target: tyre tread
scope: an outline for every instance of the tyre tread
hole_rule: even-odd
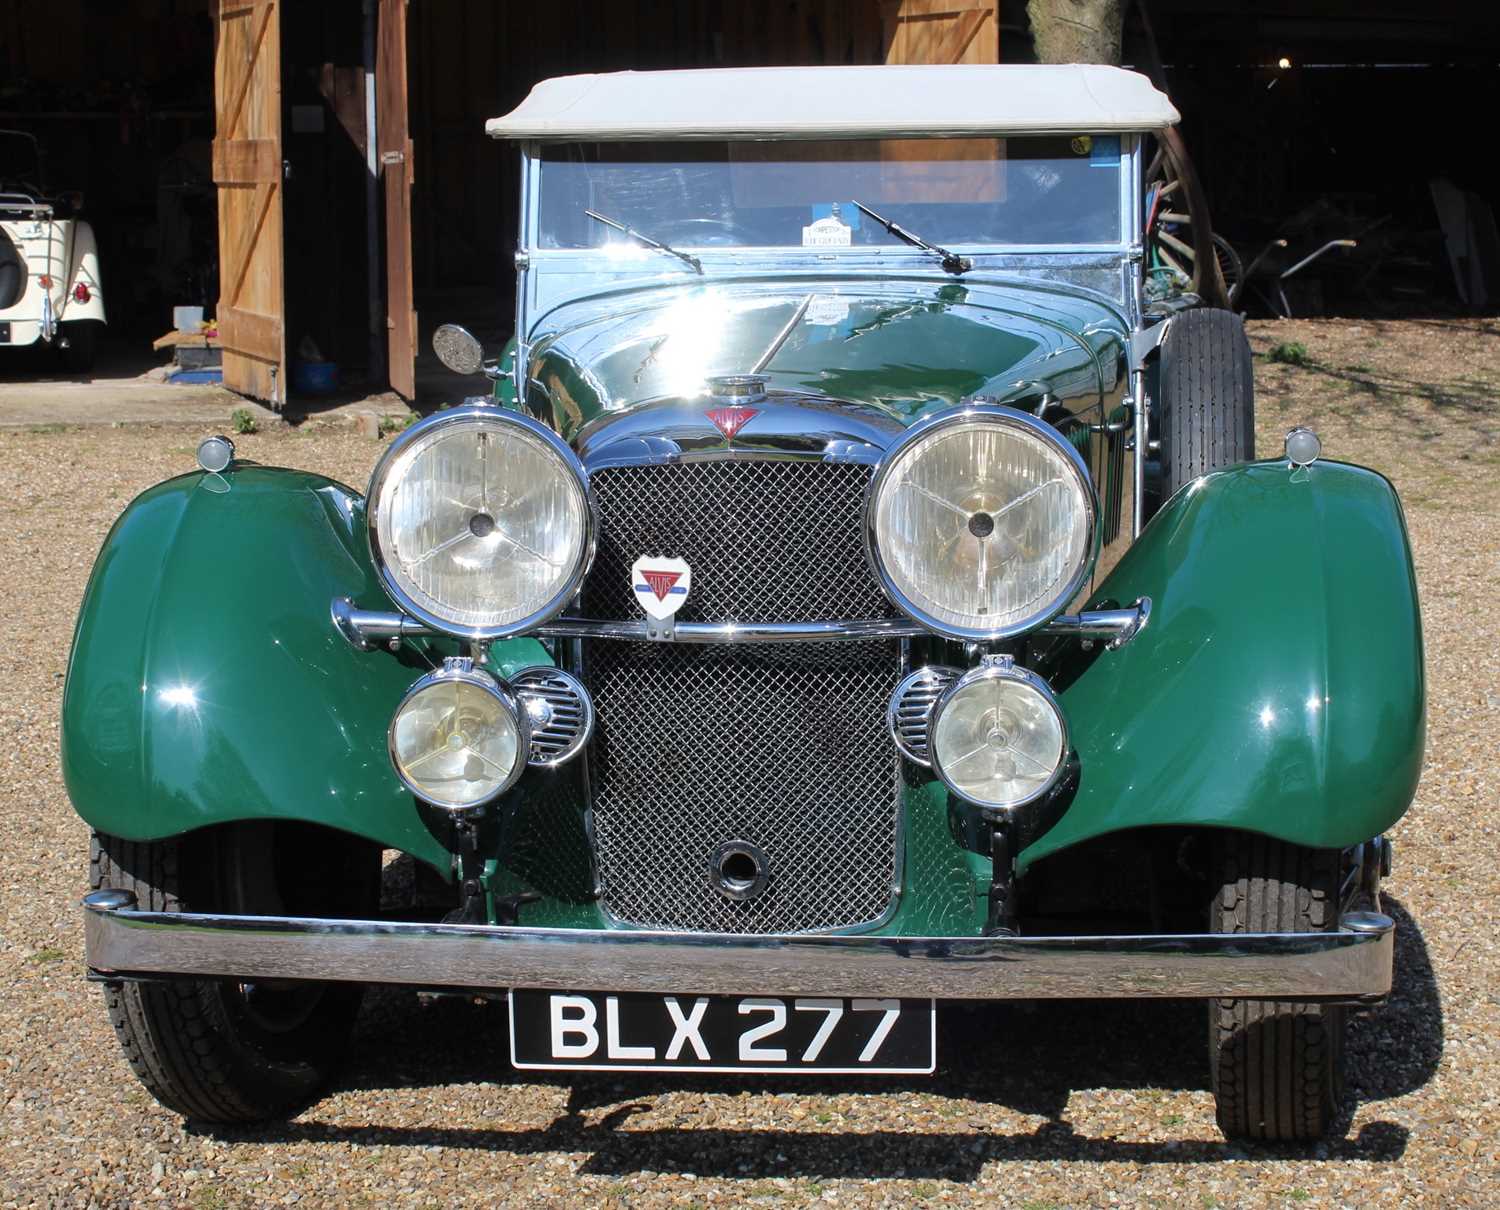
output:
[[[1241,316],[1224,309],[1196,308],[1175,316],[1162,346],[1159,378],[1162,499],[1168,498],[1182,486],[1213,470],[1254,458],[1254,390],[1252,357]]]
[[[1290,1001],[1227,999],[1210,1002],[1209,1017],[1212,1078],[1220,1127],[1228,1136],[1275,1141],[1318,1139],[1328,1132],[1342,1096],[1342,1007]],[[1307,848],[1247,833],[1226,838],[1219,861],[1219,889],[1213,900],[1210,925],[1213,932],[1317,932],[1333,927],[1340,865],[1339,851]]]
[[[226,1123],[258,1121],[278,1116],[315,1093],[337,1064],[339,1048],[327,1039],[346,1036],[359,1000],[347,997],[347,1005],[330,1007],[322,1034],[312,1043],[305,1063],[274,1063],[256,1054],[254,1044],[238,1036],[225,1013],[223,987],[219,981],[182,979],[156,982],[123,981],[103,984],[109,1018],[126,1058],[138,1079],[162,1105],[195,1120]],[[183,844],[177,839],[138,842],[95,833],[91,843],[90,882],[93,889],[110,888],[133,892],[141,909],[168,912],[190,910],[183,893]]]

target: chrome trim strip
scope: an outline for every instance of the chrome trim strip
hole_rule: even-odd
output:
[[[244,979],[285,978],[481,988],[576,988],[655,993],[893,996],[959,999],[1139,997],[1374,998],[1391,989],[1394,925],[1384,914],[1356,912],[1343,915],[1340,930],[1332,933],[956,938],[840,935],[760,936],[672,933],[637,930],[575,930],[142,912],[128,892],[104,890],[84,898],[87,962],[104,977],[179,975]]]
[[[755,623],[675,623],[671,641],[694,643],[771,642],[875,639],[909,637],[924,633],[922,626],[899,619],[873,619],[854,621],[827,621]],[[576,637],[639,640],[656,638],[647,620],[618,621],[560,618],[541,628],[537,633],[551,637]]]
[[[904,619],[870,619],[866,620],[752,623],[677,623],[673,629],[673,641],[695,643],[774,642],[878,639],[915,637],[930,633],[925,627]],[[356,609],[348,598],[334,598],[330,607],[334,625],[351,645],[366,652],[386,643],[437,633],[400,612]],[[1106,639],[1112,648],[1125,644],[1145,626],[1151,607],[1150,598],[1142,598],[1129,608],[1086,611],[1076,615],[1059,615],[1037,629],[1036,634]],[[654,638],[646,620],[609,620],[557,618],[532,632],[545,637],[644,640]]]

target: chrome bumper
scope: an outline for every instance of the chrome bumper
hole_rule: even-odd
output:
[[[179,976],[329,980],[480,989],[531,988],[667,993],[934,997],[952,999],[1167,997],[1377,999],[1389,993],[1392,979],[1393,921],[1379,913],[1348,912],[1335,933],[1282,934],[949,938],[839,935],[755,936],[548,929],[143,912],[126,891],[93,892],[85,898],[87,965],[103,978]]]

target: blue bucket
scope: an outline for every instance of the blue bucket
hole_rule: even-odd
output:
[[[317,396],[331,394],[338,389],[339,368],[336,362],[314,362],[299,360],[293,363],[292,374],[292,388],[296,394]]]

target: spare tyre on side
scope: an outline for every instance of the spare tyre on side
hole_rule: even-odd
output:
[[[1226,310],[1199,307],[1174,316],[1160,348],[1153,430],[1159,443],[1157,491],[1147,502],[1148,515],[1186,484],[1210,472],[1254,459],[1254,385],[1251,352],[1241,316]]]

